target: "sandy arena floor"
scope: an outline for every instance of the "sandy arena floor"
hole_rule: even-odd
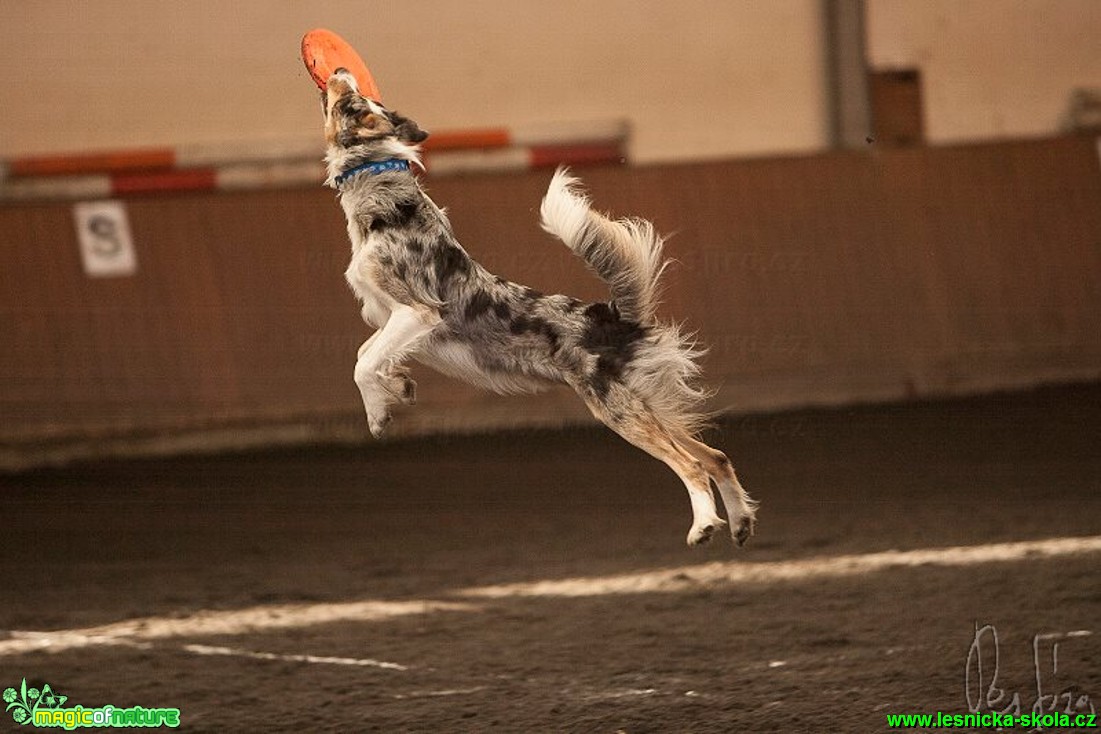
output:
[[[124,462],[0,478],[0,687],[47,683],[75,704],[180,708],[184,731],[886,732],[886,713],[967,712],[968,655],[980,624],[996,626],[1000,656],[994,680],[992,635],[982,634],[983,685],[972,657],[972,700],[987,711],[997,689],[1029,711],[1038,696],[1065,693],[1057,707],[1101,708],[1101,386],[1078,386],[960,401],[799,413],[732,420],[710,437],[732,454],[746,488],[762,502],[758,536],[742,551],[725,537],[703,550],[683,546],[691,515],[686,494],[673,473],[602,429],[384,443],[357,448],[310,448],[224,457]],[[17,728],[0,710],[0,732]]]

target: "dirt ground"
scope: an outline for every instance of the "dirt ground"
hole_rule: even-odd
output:
[[[294,603],[314,607],[360,600],[410,601],[415,613],[232,632],[103,640],[66,648],[0,653],[0,687],[48,683],[75,704],[178,707],[185,731],[291,731],[886,732],[886,713],[967,712],[966,669],[977,625],[995,625],[999,639],[998,678],[992,681],[993,649],[985,636],[983,701],[1002,691],[1001,709],[1017,693],[1024,711],[1041,695],[1063,693],[1081,710],[1101,709],[1101,553],[1091,552],[954,566],[933,563],[840,575],[828,573],[741,583],[694,583],[688,574],[672,588],[638,592],[474,598],[459,590],[506,583],[618,575],[719,562],[775,568],[838,556],[1101,535],[1101,386],[1093,384],[963,400],[735,418],[709,436],[733,456],[744,484],[762,504],[758,536],[740,551],[725,536],[703,550],[684,547],[690,516],[686,493],[671,472],[601,428],[523,433],[103,464],[0,478],[0,650],[23,631],[80,629],[138,618],[194,619],[196,614]],[[454,602],[459,608],[437,611],[419,601]],[[0,732],[18,728],[0,711]]]

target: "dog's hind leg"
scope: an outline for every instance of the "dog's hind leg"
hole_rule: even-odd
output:
[[[440,317],[434,310],[422,307],[401,306],[393,311],[385,324],[361,347],[354,371],[354,378],[362,397],[371,433],[378,439],[390,421],[389,405],[396,400],[411,402],[413,398],[413,384],[400,362],[415,349],[440,321]]]
[[[726,524],[717,514],[708,474],[703,462],[681,447],[644,403],[623,390],[612,389],[603,399],[582,391],[582,396],[590,410],[596,417],[629,442],[667,464],[681,479],[688,491],[693,514],[693,522],[687,536],[687,545],[694,546],[708,542],[716,532]]]
[[[741,485],[737,477],[732,464],[726,454],[686,434],[678,434],[675,439],[689,453],[703,463],[704,467],[719,489],[729,520],[731,533],[736,544],[741,547],[755,531],[757,502],[752,499]]]

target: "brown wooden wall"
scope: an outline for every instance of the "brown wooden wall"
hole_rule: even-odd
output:
[[[679,262],[668,273],[664,315],[687,322],[712,349],[704,363],[717,408],[743,411],[968,392],[1101,376],[1101,176],[1092,139],[1070,138],[968,147],[871,151],[806,157],[639,168],[591,169],[581,172],[600,209],[652,218],[670,237],[667,252]],[[128,200],[139,271],[128,278],[88,279],[81,268],[69,203],[0,206],[0,439],[10,454],[28,446],[82,439],[107,445],[120,437],[221,429],[223,438],[253,425],[320,423],[363,431],[352,373],[357,346],[368,334],[342,276],[348,253],[342,213],[327,189],[188,194]],[[537,209],[550,172],[430,180],[430,192],[448,211],[465,248],[492,270],[542,289],[599,299],[605,291],[561,245],[538,230]],[[419,368],[420,405],[397,416],[394,434],[568,422],[585,418],[577,400],[564,392],[505,398],[483,394]]]

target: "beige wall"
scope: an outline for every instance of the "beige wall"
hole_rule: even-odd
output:
[[[390,105],[409,113],[430,129],[627,117],[635,123],[634,156],[639,162],[814,150],[827,139],[817,0],[762,2],[606,0],[481,0],[424,2],[253,0],[116,1],[0,0],[0,157],[37,152],[142,145],[167,145],[308,134],[319,126],[316,95],[297,55],[301,33],[317,25],[333,28],[350,40],[368,60]]]
[[[0,157],[62,151],[296,137],[312,134],[318,126],[317,101],[296,52],[303,31],[325,25],[343,34],[367,56],[389,102],[435,129],[626,117],[634,121],[634,160],[648,162],[814,151],[828,143],[820,1],[626,0],[428,0],[400,3],[377,0],[189,0],[146,2],[139,0],[0,0]],[[917,66],[923,71],[928,136],[933,143],[1054,133],[1074,86],[1101,86],[1101,7],[1098,0],[868,0],[868,55],[876,69]]]
[[[1101,2],[1091,0],[867,0],[868,55],[871,66],[880,69],[916,67],[922,70],[927,138],[934,143],[993,138],[1049,135],[1058,128],[1073,89],[1082,85],[1101,89]]]

